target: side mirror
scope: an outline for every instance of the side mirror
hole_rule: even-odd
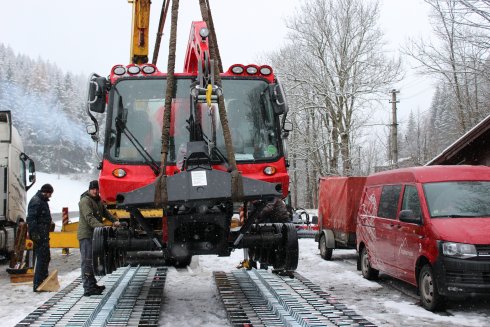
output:
[[[95,124],[90,124],[86,126],[86,130],[88,134],[93,135],[95,135],[97,132],[97,126],[96,128]]]
[[[106,101],[107,85],[107,79],[94,74],[90,78],[89,80],[87,101],[89,110],[94,112],[101,113],[105,112]]]
[[[270,90],[270,94],[273,101],[273,106],[275,115],[279,115],[284,114],[288,112],[288,108],[285,95],[282,87],[281,84],[277,83],[278,84],[271,84],[269,90]]]
[[[415,216],[414,212],[411,210],[402,210],[401,212],[400,210],[399,220],[403,222],[411,223],[420,224],[422,223],[422,219],[419,217]]]
[[[293,130],[293,124],[290,122],[284,122],[283,127],[282,126],[283,131],[290,132]]]
[[[30,189],[36,181],[36,177],[35,164],[33,160],[29,158],[28,159],[28,175],[29,185],[26,185],[26,191]]]
[[[318,216],[313,216],[312,219],[312,224],[313,224],[317,225],[318,223]]]

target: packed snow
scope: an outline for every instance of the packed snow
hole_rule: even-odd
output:
[[[446,311],[439,313],[432,313],[419,306],[415,288],[383,274],[377,282],[365,280],[356,268],[356,250],[334,250],[333,261],[325,261],[321,259],[316,242],[312,239],[300,239],[300,261],[298,267],[299,273],[323,288],[327,292],[377,326],[488,326],[490,319],[490,302],[488,298],[467,299],[450,302]],[[176,269],[170,266],[164,292],[164,302],[159,326],[229,326],[224,309],[219,298],[213,277],[213,271],[232,271],[243,258],[242,250],[235,250],[230,257],[204,256],[195,256],[188,269]],[[11,284],[5,269],[7,265],[2,265],[0,272],[0,315],[2,319],[2,326],[13,326],[55,294],[53,293],[32,293],[32,284]],[[74,180],[66,176],[38,174],[38,182],[35,186],[36,191],[45,182],[51,183],[55,190],[50,204],[53,212],[58,211],[55,207],[77,207],[79,195],[88,187],[89,180]],[[58,269],[61,288],[67,285],[80,275],[79,261],[80,257],[78,249],[72,249],[69,256],[62,255],[60,249],[51,249],[52,259],[49,270]]]

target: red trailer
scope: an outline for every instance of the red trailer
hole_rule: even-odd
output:
[[[356,219],[359,207],[360,200],[366,179],[366,177],[321,177],[319,184],[319,204],[318,215],[319,231],[314,238],[319,244],[320,253],[322,258],[326,260],[331,260],[333,249],[337,248],[350,249],[356,249]]]

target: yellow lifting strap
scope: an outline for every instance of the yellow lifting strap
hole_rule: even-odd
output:
[[[208,84],[206,92],[206,101],[209,108],[210,108],[212,104],[211,99],[213,89],[211,84]]]

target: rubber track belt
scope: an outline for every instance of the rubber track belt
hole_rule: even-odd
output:
[[[294,278],[274,274],[265,270],[239,270],[231,273],[213,272],[219,294],[226,310],[231,326],[348,326],[371,327],[376,326],[362,317],[298,273],[294,273]]]

